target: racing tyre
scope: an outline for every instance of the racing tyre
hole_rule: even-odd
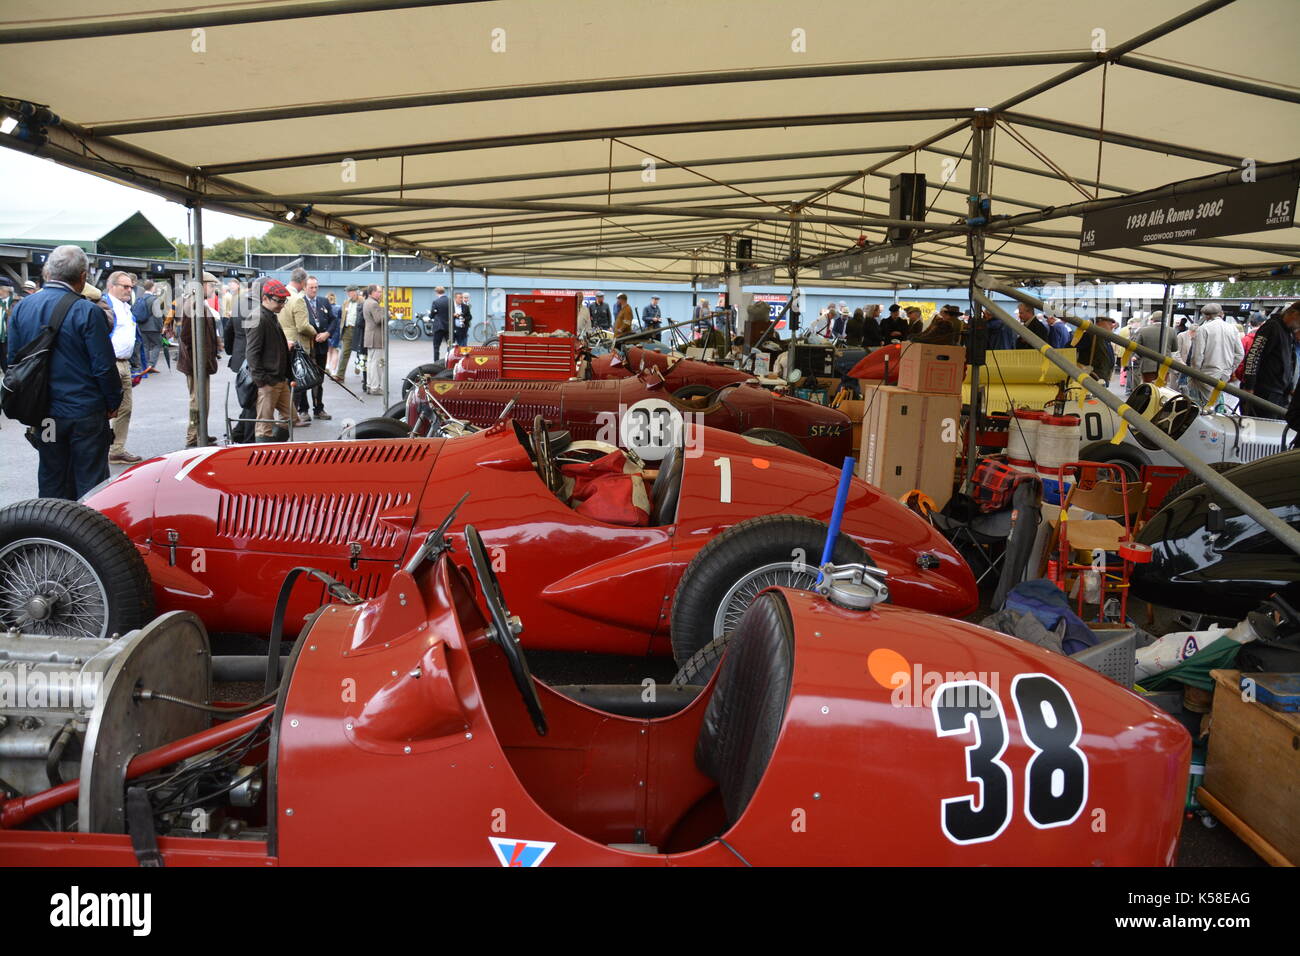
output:
[[[1099,441],[1084,446],[1079,454],[1079,460],[1110,463],[1117,465],[1122,468],[1128,481],[1135,482],[1140,479],[1141,469],[1150,463],[1146,457],[1137,449],[1127,445],[1114,445],[1107,441]]]
[[[714,389],[706,385],[700,384],[682,386],[673,392],[673,397],[681,400],[685,400],[703,396],[713,395]]]
[[[454,376],[454,370],[450,368],[446,368],[432,376],[437,380],[453,380]]]
[[[420,326],[418,322],[410,322],[403,325],[401,331],[401,337],[408,341],[414,341],[419,339],[421,335]]]
[[[703,686],[707,684],[718,665],[731,639],[731,633],[727,633],[710,642],[699,650],[684,664],[679,668],[672,680],[673,684],[689,686]]]
[[[372,417],[360,421],[343,429],[340,435],[340,440],[356,440],[406,438],[410,437],[410,430],[404,422],[400,422],[388,417]]]
[[[444,370],[446,366],[444,362],[438,361],[419,366],[411,371],[404,379],[402,385],[402,397],[404,398],[415,385],[417,380],[423,375],[428,375],[432,376]]]
[[[802,454],[807,454],[806,450],[795,437],[781,430],[762,428],[752,428],[743,433],[744,437],[753,438],[769,442],[775,445],[795,451]]]
[[[827,524],[809,517],[789,515],[766,515],[739,522],[709,542],[689,564],[678,585],[671,614],[671,641],[675,662],[683,667],[698,651],[733,628],[759,591],[774,585],[808,588],[814,583],[828,528]],[[846,534],[839,535],[831,557],[836,564],[857,563],[874,565],[866,551]]]
[[[1190,472],[1181,478],[1170,488],[1160,506],[1172,502],[1188,491],[1202,484],[1201,480]],[[1232,462],[1210,462],[1210,468],[1217,473],[1224,474],[1236,468],[1238,463]]]
[[[384,413],[384,417],[393,419],[404,423],[406,418],[406,401],[401,401],[390,406]]]
[[[0,626],[52,637],[103,638],[140,628],[155,616],[150,577],[140,554],[124,532],[107,517],[86,505],[64,499],[35,499],[0,508]]]

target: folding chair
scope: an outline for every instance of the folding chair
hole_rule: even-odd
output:
[[[1093,462],[1064,463],[1058,470],[1059,487],[1064,487],[1066,472],[1073,472],[1077,477],[1057,515],[1048,519],[1053,527],[1053,537],[1046,554],[1056,554],[1058,586],[1068,595],[1074,582],[1078,583],[1077,615],[1083,619],[1086,590],[1081,576],[1096,572],[1099,588],[1097,621],[1104,622],[1108,592],[1117,592],[1120,599],[1120,620],[1127,620],[1127,602],[1133,563],[1148,563],[1153,558],[1150,548],[1135,541],[1134,536],[1140,527],[1150,489],[1149,483],[1129,484],[1120,466]],[[1070,517],[1070,510],[1104,516],[1091,518]],[[1110,553],[1119,557],[1119,572],[1111,571]],[[1111,472],[1118,476],[1119,481],[1102,481],[1101,472]]]

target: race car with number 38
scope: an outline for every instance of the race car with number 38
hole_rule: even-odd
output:
[[[560,642],[517,604],[549,580],[512,570],[504,588],[493,570],[491,546],[471,524],[452,542],[435,530],[379,597],[326,604],[310,616],[281,675],[269,663],[264,698],[216,719],[190,705],[207,699],[211,678],[207,634],[194,615],[173,611],[98,652],[107,673],[63,779],[0,798],[0,865],[464,865],[509,866],[990,865],[1155,866],[1174,862],[1187,784],[1191,737],[1174,719],[1098,672],[1024,641],[911,609],[878,604],[886,586],[870,567],[826,564],[824,594],[778,586],[761,591],[738,622],[717,671],[702,685],[546,685],[533,677],[520,641],[545,646]]]
[[[467,523],[480,528],[504,581],[531,580],[535,587],[515,589],[521,610],[538,625],[524,640],[530,648],[644,655],[673,651],[680,663],[728,629],[762,586],[812,581],[839,480],[839,470],[763,441],[703,427],[687,445],[673,446],[655,468],[618,448],[550,431],[538,419],[530,437],[513,419],[464,437],[244,445],[179,452],[136,464],[84,500],[126,533],[122,542],[82,518],[63,517],[66,503],[29,501],[0,510],[0,578],[11,583],[0,604],[0,625],[22,627],[35,622],[59,632],[101,637],[142,625],[153,611],[192,610],[215,632],[267,634],[279,584],[296,565],[320,567],[366,598],[381,593],[430,529],[468,492],[451,533],[459,536]],[[838,560],[873,562],[888,573],[893,601],[942,614],[966,615],[978,604],[975,581],[968,565],[933,527],[881,491],[853,478],[836,553]],[[694,562],[681,597],[710,611],[669,627],[675,591]],[[299,589],[289,610],[289,634],[324,595]],[[739,542],[734,560],[694,559],[724,535]],[[35,565],[57,569],[38,579],[7,571]]]

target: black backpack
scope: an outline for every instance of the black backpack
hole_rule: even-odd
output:
[[[80,297],[69,291],[55,308],[49,324],[43,328],[37,336],[17,353],[5,374],[0,406],[6,416],[28,426],[37,427],[49,416],[49,367],[54,344],[67,313]]]

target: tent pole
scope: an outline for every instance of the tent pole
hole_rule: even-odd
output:
[[[975,227],[967,237],[967,251],[972,260],[970,291],[970,317],[967,357],[971,372],[971,379],[966,456],[966,476],[968,482],[972,481],[977,462],[978,438],[981,418],[980,397],[980,374],[988,335],[977,302],[977,281],[982,272],[985,250],[984,228],[988,221],[989,210],[985,207],[990,179],[990,141],[994,118],[985,111],[979,111],[972,121],[972,144],[968,206],[968,220]]]
[[[382,351],[384,371],[382,386],[382,396],[383,406],[386,410],[389,405],[389,380],[390,376],[389,363],[389,342],[390,338],[388,324],[390,299],[389,298],[389,283],[390,279],[389,266],[389,252],[386,244],[383,251],[383,299],[385,307],[385,315],[383,325],[383,347]]]
[[[202,279],[204,270],[203,259],[202,201],[195,201],[192,207],[191,228],[191,242],[192,288],[196,289],[194,314],[190,317],[191,351],[193,381],[198,420],[196,442],[200,448],[212,443],[207,428],[209,401],[209,379],[205,372],[207,363],[205,334],[207,313],[204,285]]]
[[[1247,495],[1153,424],[1145,419],[1142,414],[1129,408],[1103,385],[1072,361],[1061,357],[1049,348],[1048,344],[1003,310],[977,288],[972,294],[975,300],[1009,326],[1015,334],[1068,374],[1069,378],[1116,413],[1131,427],[1169,454],[1211,489],[1217,497],[1230,503],[1257,521],[1286,547],[1300,555],[1300,533],[1258,501]]]

